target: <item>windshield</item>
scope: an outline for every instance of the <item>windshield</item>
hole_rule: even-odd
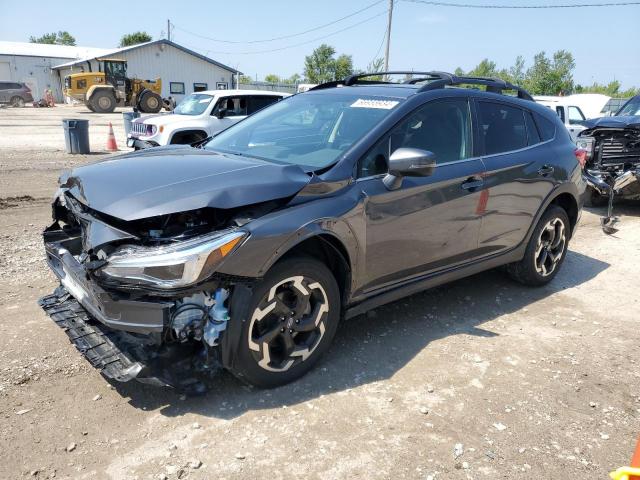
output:
[[[635,116],[640,115],[640,96],[632,98],[626,105],[625,104],[622,108],[616,115],[619,116]]]
[[[203,113],[211,102],[213,98],[212,96],[204,94],[191,94],[185,98],[178,104],[174,110],[174,113],[185,115],[198,115]]]
[[[341,94],[314,94],[295,95],[272,105],[251,116],[213,138],[204,148],[228,153],[251,156],[274,162],[299,165],[308,171],[318,170],[330,165],[384,118],[400,103],[397,99]]]

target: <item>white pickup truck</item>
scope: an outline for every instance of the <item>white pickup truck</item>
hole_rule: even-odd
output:
[[[255,90],[213,90],[194,93],[184,98],[176,107],[172,113],[144,116],[134,120],[127,138],[127,146],[139,149],[172,144],[190,144],[204,139],[220,131],[225,129],[249,115],[290,95],[285,93]]]
[[[534,100],[538,103],[549,108],[555,112],[564,124],[568,131],[573,141],[575,142],[579,133],[586,128],[582,123],[586,120],[586,118],[581,109],[581,108],[571,102],[570,97],[566,97],[566,101],[563,97],[539,96],[533,96]]]

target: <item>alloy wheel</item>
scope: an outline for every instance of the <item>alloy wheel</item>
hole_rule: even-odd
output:
[[[271,288],[260,301],[252,315],[248,331],[248,343],[250,351],[259,366],[268,371],[275,372],[283,372],[304,361],[313,353],[320,343],[326,330],[325,321],[329,311],[329,302],[325,290],[319,282],[306,276],[293,276],[279,282]]]
[[[536,247],[534,258],[536,271],[544,277],[551,275],[556,269],[564,253],[566,242],[565,224],[560,218],[553,218],[545,224],[539,235]]]

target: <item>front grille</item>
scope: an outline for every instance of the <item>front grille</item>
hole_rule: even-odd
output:
[[[640,147],[637,140],[630,139],[624,136],[608,136],[603,138],[600,145],[602,163],[615,163],[636,162],[640,162]]]
[[[133,122],[131,126],[131,133],[138,135],[146,135],[147,133],[147,125],[143,123]]]

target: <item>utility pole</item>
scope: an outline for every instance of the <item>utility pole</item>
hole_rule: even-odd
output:
[[[389,70],[389,57],[390,43],[392,20],[393,8],[394,0],[389,0],[388,21],[387,29],[386,34],[386,44],[384,60],[384,70],[387,71]]]
[[[170,21],[171,20],[167,19],[167,40],[171,41],[171,26]]]

